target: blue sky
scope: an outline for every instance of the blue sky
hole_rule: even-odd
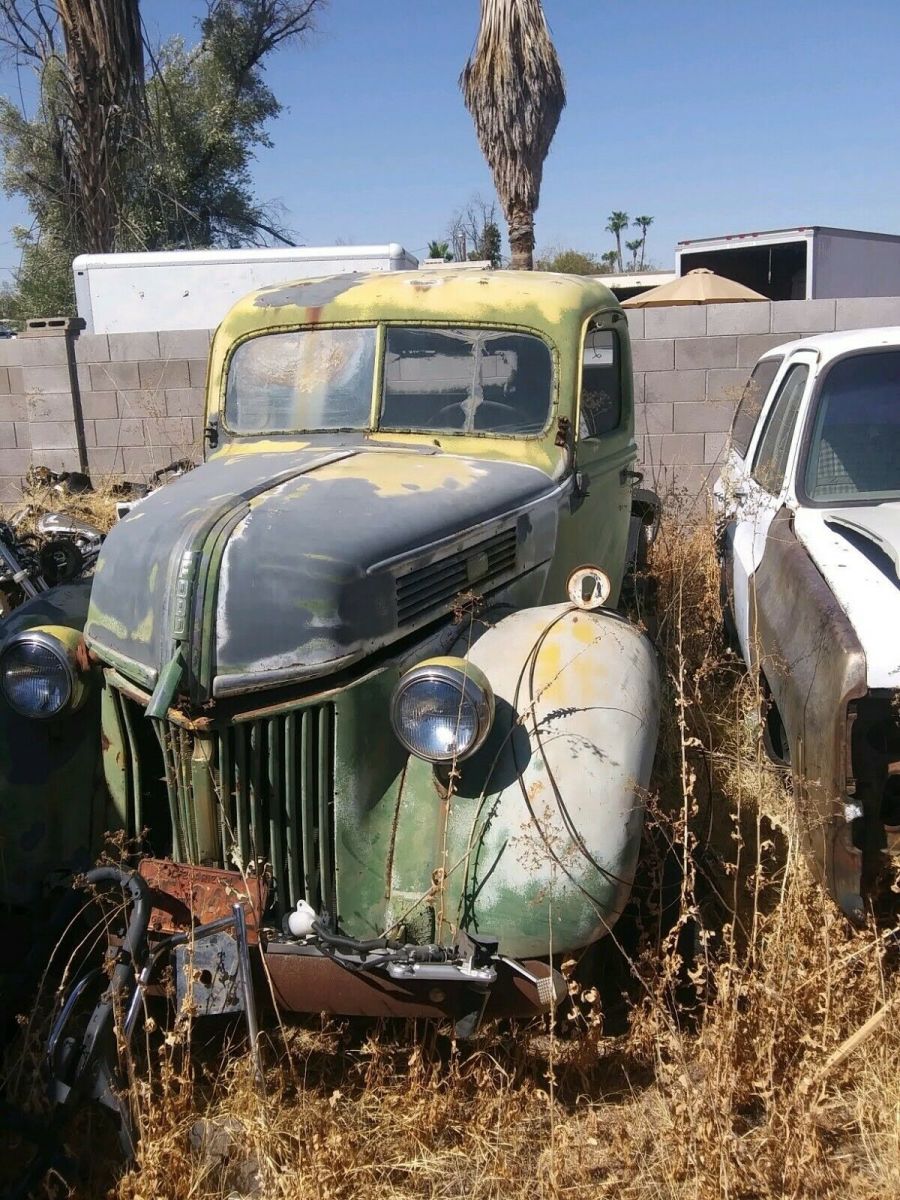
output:
[[[568,102],[547,162],[536,228],[538,246],[568,245],[600,253],[612,245],[604,226],[612,208],[654,216],[647,253],[660,267],[670,267],[677,239],[803,224],[825,224],[900,233],[900,70],[900,4],[895,0],[863,0],[850,8],[836,0],[638,0],[617,4],[595,0],[543,0],[567,82]],[[285,221],[304,244],[399,241],[420,255],[430,238],[444,235],[451,215],[475,191],[492,198],[492,185],[456,84],[477,28],[478,0],[331,0],[310,43],[272,59],[268,80],[286,109],[270,130],[274,147],[260,153],[253,173],[259,197],[282,203]],[[179,32],[192,41],[203,0],[142,0],[143,19],[155,41]],[[0,198],[0,268],[16,263],[8,228],[25,216],[18,202]],[[16,95],[14,71],[0,70],[0,91]]]

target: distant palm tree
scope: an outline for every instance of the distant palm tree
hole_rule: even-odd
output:
[[[564,79],[539,0],[481,0],[481,18],[476,44],[459,80],[465,104],[473,119],[479,144],[492,172],[495,187],[507,221],[512,268],[533,269],[534,214],[538,206],[543,166],[565,102]]]
[[[639,216],[635,218],[634,224],[641,229],[642,233],[640,249],[640,269],[644,268],[646,239],[647,235],[647,231],[655,219],[651,216]]]
[[[618,263],[618,255],[616,250],[611,250],[602,254],[600,259],[602,266],[607,273],[612,273],[616,270]]]
[[[642,247],[643,243],[641,238],[626,242],[626,247],[632,256],[632,258],[628,268],[633,271],[637,270],[638,258],[638,254]]]
[[[428,243],[428,257],[432,259],[442,259],[449,262],[453,257],[449,247],[449,243],[445,241],[439,241],[435,240]]]
[[[624,270],[622,256],[622,249],[621,234],[628,227],[629,221],[628,213],[621,211],[614,211],[609,217],[606,230],[614,235],[616,240],[618,268],[620,272]]]

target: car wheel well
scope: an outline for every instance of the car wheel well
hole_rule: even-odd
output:
[[[759,675],[761,716],[763,727],[763,739],[765,750],[772,761],[787,768],[791,765],[791,755],[790,740],[778,707],[764,673],[760,670]]]

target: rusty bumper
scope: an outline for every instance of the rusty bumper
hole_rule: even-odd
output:
[[[469,1001],[465,982],[398,981],[379,972],[351,970],[324,954],[296,953],[275,942],[263,950],[264,965],[259,955],[254,953],[254,968],[259,974],[259,996],[265,996],[267,989],[263,976],[267,974],[275,1004],[285,1013],[326,1012],[341,1015],[406,1018],[415,1017],[456,1019]],[[498,966],[497,980],[489,989],[484,1010],[485,1019],[534,1015],[547,1011],[549,1005],[526,978],[501,962]],[[552,980],[555,974],[547,963],[528,959],[521,965],[537,978]]]
[[[487,986],[482,978],[449,967],[446,978],[397,978],[364,962],[349,962],[312,945],[285,938],[265,926],[263,918],[268,891],[265,881],[223,870],[174,863],[168,860],[144,859],[137,870],[148,886],[151,908],[149,931],[151,946],[174,934],[186,934],[229,916],[236,901],[243,905],[257,994],[263,1003],[268,996],[282,1013],[325,1013],[379,1017],[416,1017],[457,1019],[477,1006],[485,1018],[536,1014],[547,1011],[551,1002],[565,994],[564,980],[548,963],[531,959],[518,962],[500,957],[495,960],[496,978]]]

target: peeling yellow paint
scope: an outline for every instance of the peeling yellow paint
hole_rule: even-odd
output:
[[[284,453],[308,449],[310,445],[309,441],[289,439],[282,440],[266,439],[241,439],[228,443],[211,456],[217,459],[234,459],[248,453]]]
[[[378,497],[395,496],[417,491],[426,492],[442,489],[463,489],[474,485],[487,474],[486,470],[469,461],[451,456],[419,456],[402,452],[394,454],[360,455],[342,459],[319,468],[312,475],[313,483],[352,479],[360,480],[373,487]]]

